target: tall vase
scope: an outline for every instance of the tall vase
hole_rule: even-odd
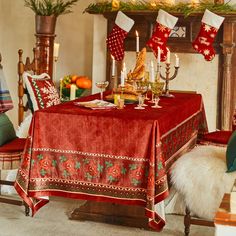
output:
[[[35,18],[35,24],[36,34],[55,34],[55,30],[57,17],[55,15],[47,16],[36,15]]]

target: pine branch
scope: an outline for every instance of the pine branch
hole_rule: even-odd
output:
[[[24,0],[25,2],[25,6],[28,7],[36,13],[34,14],[47,16],[52,15],[59,16],[59,15],[71,13],[72,12],[71,8],[80,0],[66,0],[68,1],[62,0]]]
[[[181,3],[181,2],[174,5],[170,5],[162,3],[159,3],[153,4],[149,2],[142,0],[139,1],[136,1],[136,3],[131,2],[120,2],[120,8],[115,10],[118,11],[118,10],[125,11],[140,11],[144,10],[153,11],[157,11],[160,9],[162,9],[172,13],[180,13],[184,15],[186,17],[194,13],[201,13],[205,11],[207,9],[213,12],[218,13],[228,14],[229,13],[236,13],[236,9],[235,6],[229,5],[229,2],[222,4],[215,4],[211,2],[205,1],[203,1],[196,5],[190,4],[192,3]],[[96,13],[100,14],[105,12],[109,12],[113,11],[111,1],[106,1],[102,3],[100,3],[90,4],[84,11],[84,12],[93,13],[97,14]]]

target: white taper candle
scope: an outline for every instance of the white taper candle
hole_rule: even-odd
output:
[[[175,54],[176,59],[175,62],[175,67],[179,67],[179,58],[177,54]]]
[[[139,35],[137,30],[136,33],[136,52],[139,52]]]
[[[54,43],[54,47],[53,54],[54,57],[58,57],[59,53],[59,49],[60,45],[59,43]]]

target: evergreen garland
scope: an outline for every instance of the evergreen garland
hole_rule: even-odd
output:
[[[118,10],[123,11],[157,11],[160,9],[162,9],[168,12],[175,13],[180,13],[184,15],[186,17],[194,13],[202,13],[207,9],[213,12],[218,13],[227,14],[232,13],[236,13],[236,9],[234,6],[230,5],[229,6],[229,2],[222,4],[217,4],[210,2],[206,1],[202,1],[198,4],[192,5],[194,4],[188,3],[181,3],[181,2],[174,5],[170,5],[162,3],[157,3],[154,5],[149,2],[142,0],[138,0],[135,4],[131,2],[122,2],[121,0],[120,4],[119,9],[115,9],[117,10],[112,9],[112,5],[111,1],[107,1],[99,3],[94,3],[89,5],[84,11],[85,12],[96,14],[101,14],[105,12],[118,11]]]

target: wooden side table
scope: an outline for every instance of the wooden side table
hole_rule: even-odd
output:
[[[230,193],[227,193],[226,195],[225,193],[219,208],[216,214],[214,219],[215,227],[215,236],[235,236],[236,234],[236,213],[234,213],[234,214],[230,212]]]

